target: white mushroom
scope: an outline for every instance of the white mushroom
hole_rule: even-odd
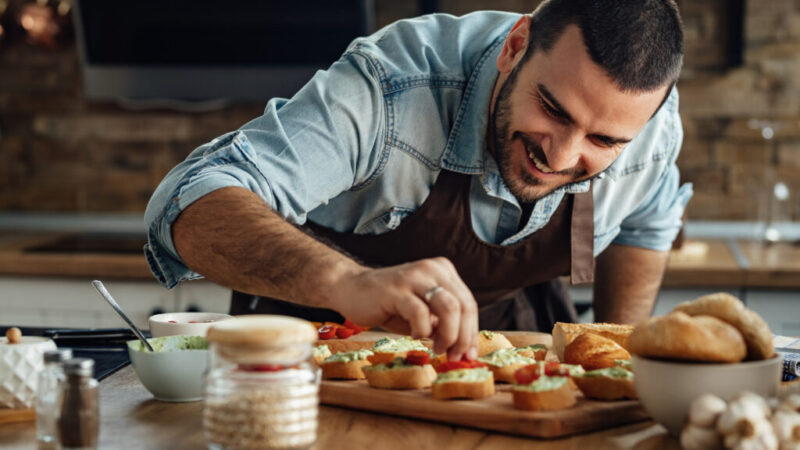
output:
[[[722,441],[720,436],[716,429],[698,426],[692,423],[688,423],[684,428],[680,437],[680,443],[682,448],[686,450],[711,450],[722,449]]]
[[[725,410],[727,405],[724,400],[717,396],[712,394],[704,394],[693,401],[690,407],[688,418],[689,423],[701,427],[714,427],[718,418]]]
[[[773,417],[771,422],[781,450],[800,450],[800,413],[784,409],[779,409]]]

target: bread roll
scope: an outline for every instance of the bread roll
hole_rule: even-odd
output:
[[[682,312],[674,312],[665,316],[653,317],[638,325],[630,336],[629,346],[630,352],[643,357],[710,362],[740,362],[746,354],[745,342],[740,332],[731,325],[715,317],[701,315],[692,317]]]
[[[630,353],[613,340],[598,335],[590,332],[587,332],[577,337],[565,347],[563,362],[569,364],[579,364],[586,370],[592,370],[606,368],[610,368],[615,366],[615,360],[622,359],[630,359]]]
[[[585,333],[590,332],[611,339],[627,350],[630,350],[628,346],[628,339],[634,327],[631,325],[604,323],[580,324],[576,324],[557,322],[554,327],[552,332],[553,338],[553,350],[558,357],[559,361],[563,361],[565,347],[577,337]]]
[[[747,349],[746,360],[759,360],[771,358],[774,354],[772,334],[768,326],[758,314],[751,310],[746,308],[738,298],[726,293],[716,293],[700,297],[695,300],[679,304],[674,310],[682,312],[692,316],[703,315],[712,316],[724,321],[735,327],[743,335]]]

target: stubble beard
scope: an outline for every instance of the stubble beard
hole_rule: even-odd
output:
[[[509,132],[511,124],[511,93],[516,83],[521,64],[517,64],[511,72],[501,87],[496,99],[491,120],[494,155],[498,163],[500,174],[505,184],[520,203],[533,203],[548,195],[562,186],[587,179],[585,171],[574,169],[558,172],[574,177],[572,181],[548,187],[540,180],[534,177],[523,164],[515,170],[511,157],[512,151],[510,144],[514,137],[509,138]],[[534,152],[539,155],[545,155],[538,143],[532,142],[526,142],[535,148]]]

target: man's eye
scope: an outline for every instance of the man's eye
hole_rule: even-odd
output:
[[[547,114],[555,118],[559,119],[563,119],[564,117],[562,113],[554,108],[550,105],[543,99],[541,95],[539,95],[538,98],[540,104]]]
[[[596,141],[598,145],[609,148],[613,148],[619,144],[616,140],[600,137],[595,137],[595,141]]]

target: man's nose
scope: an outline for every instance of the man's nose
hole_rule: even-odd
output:
[[[572,169],[578,165],[582,155],[581,141],[580,137],[575,133],[566,133],[554,135],[544,140],[542,147],[547,159],[547,163],[549,168],[557,172]]]

